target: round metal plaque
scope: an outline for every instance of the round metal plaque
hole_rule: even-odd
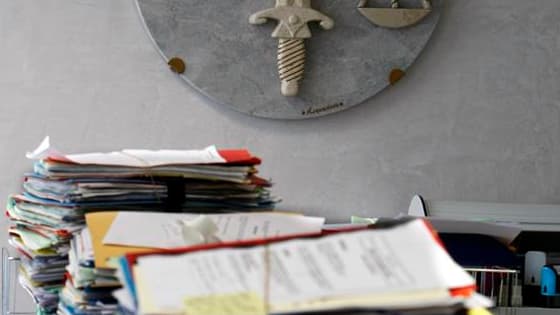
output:
[[[375,25],[360,12],[357,0],[311,0],[311,7],[334,20],[334,28],[326,30],[314,22],[309,23],[311,38],[304,40],[306,53],[304,78],[300,83],[298,96],[284,96],[281,92],[277,64],[278,39],[271,36],[279,23],[273,20],[261,25],[249,24],[249,18],[253,13],[275,7],[276,0],[137,0],[138,7],[148,32],[167,62],[173,58],[179,58],[186,66],[181,76],[194,88],[215,102],[244,113],[260,117],[279,119],[306,119],[334,113],[362,103],[388,86],[395,69],[406,70],[421,52],[435,29],[442,9],[443,0],[432,0],[432,12],[418,23],[409,27],[397,29],[386,28]],[[422,0],[400,0],[401,8],[420,8]],[[390,7],[390,1],[371,0],[366,4],[371,7]]]

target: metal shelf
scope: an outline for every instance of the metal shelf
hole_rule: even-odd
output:
[[[17,286],[21,287],[33,298],[31,292],[26,288],[19,286],[17,278],[20,258],[10,254],[8,248],[2,247],[2,277],[1,300],[1,315],[30,315],[37,314],[34,312],[22,312],[17,310]]]
[[[492,310],[493,315],[556,315],[560,314],[560,309],[550,308],[523,307],[516,307],[512,308],[497,308]]]

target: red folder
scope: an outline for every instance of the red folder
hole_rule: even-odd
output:
[[[138,258],[150,255],[177,255],[201,251],[228,248],[250,247],[259,246],[296,239],[309,238],[316,238],[341,233],[348,233],[370,229],[380,229],[389,228],[409,221],[412,219],[404,219],[390,222],[359,227],[353,227],[337,230],[324,230],[320,233],[310,233],[260,239],[256,240],[242,241],[226,242],[207,244],[203,244],[194,246],[178,248],[170,250],[158,250],[134,254],[127,254],[124,256],[128,264],[128,268],[131,270],[133,265],[136,263]],[[466,287],[454,288],[449,289],[451,296],[457,296],[470,297],[476,290],[476,285]],[[445,247],[436,230],[434,230],[430,222],[426,220],[422,220],[427,228],[431,233],[436,243],[445,249]]]

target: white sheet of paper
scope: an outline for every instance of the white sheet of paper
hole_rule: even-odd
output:
[[[228,294],[240,292],[253,292],[262,293],[264,289],[264,247],[245,249],[232,249],[227,251],[221,251],[217,256],[215,252],[200,252],[187,256],[179,256],[163,261],[159,258],[149,259],[141,259],[135,269],[135,275],[142,275],[142,287],[138,293],[141,313],[161,313],[157,310],[166,310],[162,313],[181,313],[185,297],[191,297],[209,295],[216,293],[221,294]],[[143,302],[144,298],[153,305],[148,306]],[[159,275],[155,271],[162,267],[167,269],[159,269]]]
[[[316,239],[293,240],[270,245],[267,250],[263,246],[239,249],[226,249],[198,252],[176,256],[150,256],[140,257],[134,273],[141,278],[142,286],[138,288],[141,310],[146,313],[164,311],[172,313],[182,313],[185,298],[199,297],[256,291],[259,295],[264,296],[265,287],[269,288],[268,298],[270,310],[280,312],[302,308],[320,308],[328,301],[339,300],[336,305],[347,303],[354,298],[375,295],[393,294],[390,299],[365,299],[359,300],[366,305],[345,305],[371,307],[425,306],[435,302],[442,304],[447,293],[449,303],[453,300],[446,289],[474,286],[474,279],[458,266],[435,240],[422,221],[417,220],[392,229],[382,230],[371,230],[339,234]],[[409,299],[414,292],[426,294],[423,298]],[[150,305],[142,305],[142,296],[150,301]],[[266,284],[262,275],[266,273],[270,274]],[[435,291],[436,295],[428,294]],[[269,255],[265,261],[265,254]]]
[[[157,151],[145,150],[125,150],[118,152],[77,154],[65,155],[70,160],[79,164],[89,164],[110,165],[123,166],[150,167],[163,165],[186,164],[197,164],[220,163],[227,162],[219,154],[216,148],[212,146],[201,150],[161,150]]]
[[[190,245],[184,240],[182,220],[194,220],[199,214],[150,213],[146,212],[120,212],[113,222],[103,241],[104,244],[156,248],[165,249]],[[280,236],[292,234],[313,233],[321,232],[325,219],[317,217],[309,217],[300,215],[276,213],[235,213],[231,214],[211,214],[207,215],[217,226],[219,230],[215,235],[222,241],[250,240],[259,238]]]
[[[30,159],[42,159],[50,156],[63,157],[78,164],[92,164],[121,166],[144,167],[149,167],[165,165],[184,164],[196,164],[225,163],[226,161],[219,153],[215,146],[210,146],[201,150],[140,150],[130,149],[119,151],[104,153],[64,154],[60,152],[51,146],[48,135],[35,150],[26,154],[26,157]]]

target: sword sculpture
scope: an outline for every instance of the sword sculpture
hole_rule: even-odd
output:
[[[305,51],[304,40],[311,37],[311,32],[308,25],[309,22],[317,21],[323,29],[328,30],[334,26],[334,22],[332,19],[318,11],[311,8],[311,0],[276,0],[276,4],[275,8],[267,9],[256,13],[250,16],[249,22],[252,24],[265,24],[270,19],[278,20],[278,25],[271,36],[279,39],[278,54],[278,69],[281,82],[281,91],[284,96],[297,96],[299,89],[299,84],[304,75],[305,59]]]

